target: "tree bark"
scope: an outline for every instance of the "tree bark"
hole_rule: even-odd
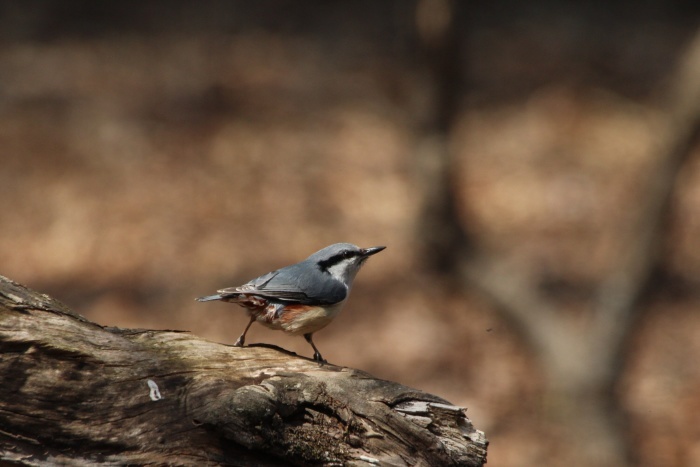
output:
[[[476,430],[462,409],[438,397],[391,382],[379,380],[364,372],[330,365],[323,366],[280,349],[261,346],[238,348],[209,342],[185,332],[111,328],[94,324],[55,300],[0,276],[0,459],[28,465],[64,463],[212,465],[451,465],[480,466],[485,463],[487,442],[482,431]]]

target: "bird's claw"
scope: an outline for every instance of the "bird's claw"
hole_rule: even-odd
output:
[[[316,352],[313,357],[314,361],[318,362],[319,364],[319,366],[324,366],[323,365],[328,363],[327,360],[323,359],[320,353]]]

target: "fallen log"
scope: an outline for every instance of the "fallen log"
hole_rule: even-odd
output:
[[[317,363],[271,346],[234,347],[206,341],[187,332],[104,327],[87,320],[59,302],[0,276],[0,460],[29,465],[62,464],[142,464],[274,466],[289,465],[442,465],[481,466],[486,462],[487,440],[459,408],[438,397],[391,382],[377,379],[362,371]]]

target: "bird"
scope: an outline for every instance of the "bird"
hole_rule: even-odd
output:
[[[248,329],[256,321],[269,328],[282,331],[294,335],[303,335],[314,351],[313,359],[320,364],[327,363],[312,340],[313,334],[328,325],[339,313],[348,299],[356,274],[369,257],[385,249],[385,246],[362,248],[350,243],[336,243],[317,251],[301,262],[281,268],[255,278],[240,286],[226,288],[217,290],[217,294],[195,298],[198,302],[220,301],[238,304],[247,310],[250,321],[233,346],[243,347]]]

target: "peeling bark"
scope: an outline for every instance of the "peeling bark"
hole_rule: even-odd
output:
[[[480,466],[485,463],[487,442],[482,432],[475,429],[463,410],[438,397],[391,382],[380,380],[358,370],[316,363],[273,347],[261,346],[239,348],[209,342],[185,332],[110,328],[92,323],[46,295],[42,295],[0,276],[0,459],[30,465],[53,463],[245,465],[267,466],[290,465],[451,465]]]

